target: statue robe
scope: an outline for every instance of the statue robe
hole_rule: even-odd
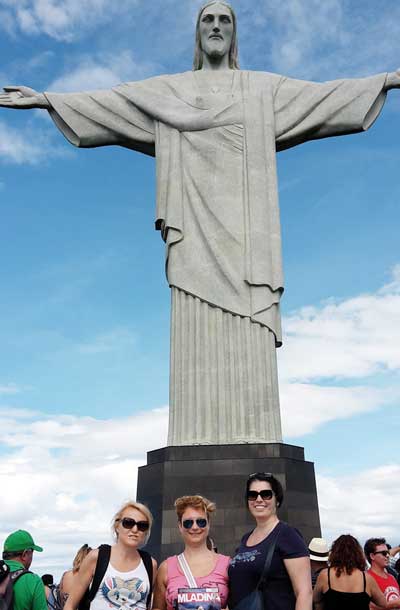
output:
[[[281,344],[279,303],[283,288],[280,228],[275,153],[309,140],[358,132],[367,129],[379,114],[385,99],[383,91],[386,74],[363,79],[339,80],[320,84],[296,80],[264,72],[232,71],[232,89],[206,94],[199,87],[195,72],[162,76],[139,82],[123,84],[111,90],[71,94],[46,94],[54,121],[71,143],[84,147],[120,145],[157,157],[157,206],[156,225],[166,243],[166,273],[172,292],[171,365],[169,445],[281,441],[281,433],[275,347]]]

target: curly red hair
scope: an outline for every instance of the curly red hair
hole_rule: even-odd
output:
[[[331,568],[335,569],[336,576],[338,577],[343,573],[347,573],[349,576],[355,568],[363,572],[366,568],[365,556],[362,549],[357,539],[348,533],[347,535],[342,535],[333,542],[329,556],[329,563]]]

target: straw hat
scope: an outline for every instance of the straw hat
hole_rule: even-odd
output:
[[[310,559],[316,561],[324,562],[328,561],[329,555],[329,550],[327,542],[322,538],[313,538],[309,544],[308,548],[310,552]]]

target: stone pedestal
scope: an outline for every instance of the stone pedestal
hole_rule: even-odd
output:
[[[247,510],[244,497],[245,483],[249,474],[256,472],[271,472],[279,479],[283,486],[285,494],[283,505],[279,511],[279,517],[301,531],[307,544],[312,537],[321,535],[314,469],[313,463],[304,460],[304,448],[280,443],[262,444],[176,446],[150,451],[147,455],[147,465],[139,468],[137,492],[137,500],[146,504],[150,509],[155,519],[151,537],[146,548],[158,561],[182,551],[182,545],[173,504],[176,498],[183,495],[200,494],[215,502],[218,508],[212,519],[211,535],[221,553],[232,555],[243,534],[255,525]]]

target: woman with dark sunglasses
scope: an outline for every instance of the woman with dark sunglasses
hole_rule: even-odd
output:
[[[349,534],[340,536],[333,544],[329,556],[329,568],[322,570],[319,575],[314,590],[314,600],[315,610],[369,610],[371,601],[381,608],[398,608],[400,603],[389,605],[378,585],[369,573],[365,572],[366,566],[365,557],[358,540]]]
[[[112,522],[112,530],[115,537],[115,542],[112,546],[102,545],[97,549],[92,550],[84,559],[78,573],[74,586],[64,606],[64,610],[75,610],[81,602],[89,600],[90,610],[108,610],[114,606],[127,607],[131,610],[145,610],[150,607],[152,591],[157,569],[157,563],[149,554],[141,550],[149,538],[153,519],[149,510],[145,505],[131,501],[124,504],[115,515]]]
[[[309,553],[301,534],[294,528],[279,520],[277,512],[283,501],[283,489],[278,479],[269,473],[254,473],[247,479],[245,500],[247,508],[255,520],[256,524],[255,528],[243,536],[239,547],[229,565],[229,608],[232,610],[255,590],[263,572],[269,549],[275,544],[265,586],[262,588],[264,605],[269,610],[312,610],[312,595]]]
[[[170,557],[160,565],[157,578],[153,604],[153,610],[176,610],[178,602],[178,591],[184,589],[194,589],[194,596],[199,595],[198,600],[202,595],[201,589],[214,589],[213,608],[224,609],[227,603],[228,587],[228,573],[229,557],[219,554],[208,548],[207,541],[210,529],[210,516],[215,510],[215,504],[203,497],[198,495],[193,496],[184,496],[175,500],[175,507],[178,519],[178,529],[184,543],[184,550],[181,555]],[[210,604],[198,603],[208,608]],[[184,599],[179,598],[183,604]]]

